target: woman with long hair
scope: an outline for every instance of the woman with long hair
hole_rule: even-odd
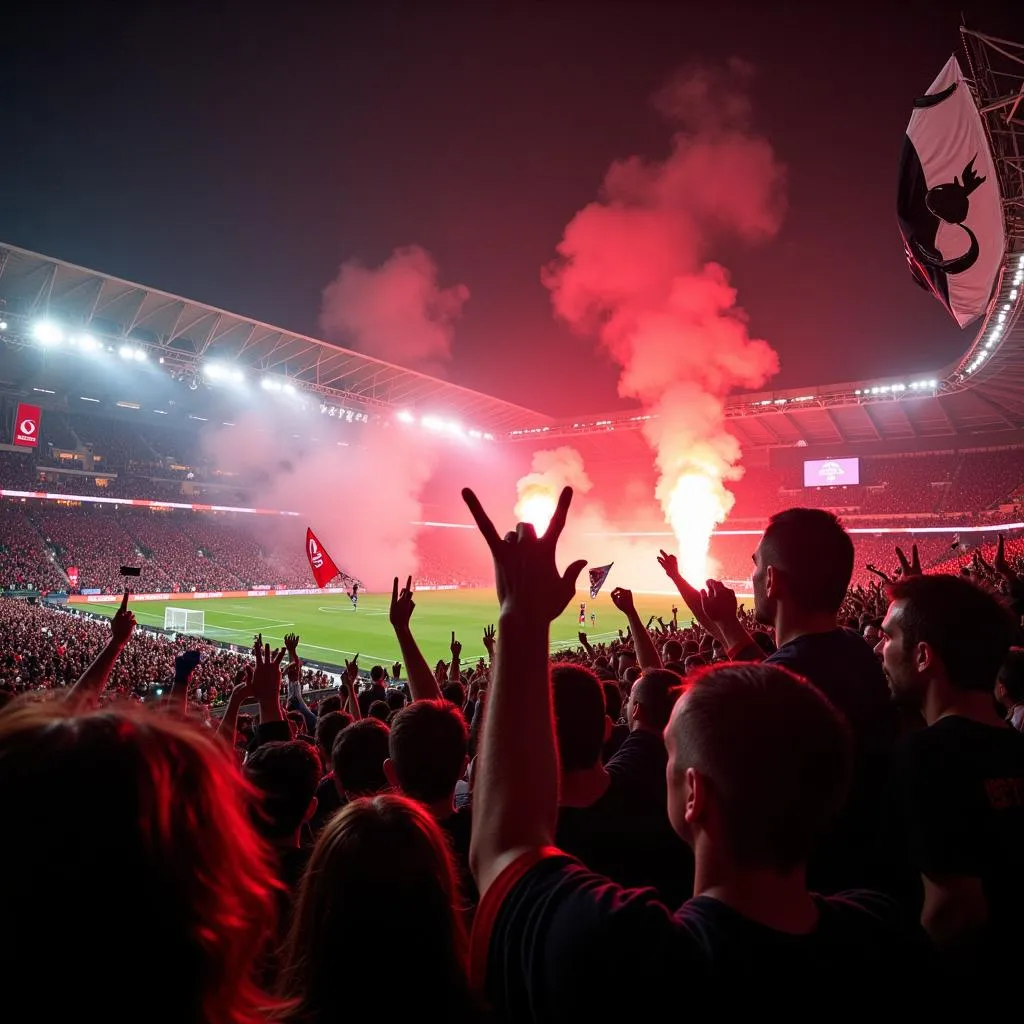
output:
[[[0,886],[0,953],[6,997],[21,1006],[15,1016],[43,1020],[144,1021],[162,1024],[257,1024],[274,1005],[252,981],[254,964],[274,930],[276,881],[269,852],[249,821],[254,795],[238,770],[229,747],[208,731],[176,716],[145,709],[110,708],[79,714],[66,702],[15,702],[0,712],[0,811],[2,815],[4,876]]]
[[[279,993],[291,1003],[285,1019],[303,1024],[329,1024],[358,1009],[374,1020],[444,1019],[453,1023],[478,1019],[467,981],[467,938],[463,922],[457,872],[443,832],[422,805],[397,795],[381,795],[351,802],[328,823],[320,834],[305,876],[285,953]],[[380,985],[384,979],[393,979],[396,984]]]

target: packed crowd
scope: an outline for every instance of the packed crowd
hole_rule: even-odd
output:
[[[755,549],[752,610],[720,581],[695,590],[666,551],[658,561],[697,621],[642,621],[628,589],[611,594],[625,627],[616,641],[550,656],[549,625],[574,600],[583,562],[558,570],[555,550],[571,505],[568,488],[544,537],[525,526],[502,538],[471,491],[464,496],[494,561],[497,623],[482,630],[488,659],[466,665],[453,635],[450,660],[430,668],[415,639],[415,594],[396,579],[389,614],[404,664],[374,667],[366,680],[348,663],[339,694],[306,704],[299,637],[231,656],[195,649],[195,641],[140,635],[127,597],[109,626],[0,600],[5,706],[0,713],[0,792],[11,837],[7,863],[32,865],[0,891],[0,957],[55,1020],[70,1014],[172,1022],[333,1021],[360,1011],[384,1020],[527,1021],[655,1019],[684,994],[690,1012],[775,1011],[805,1019],[839,998],[838,1013],[990,1012],[1005,1005],[1024,952],[1019,866],[1024,852],[1024,657],[1020,645],[1024,584],[1007,544],[954,575],[922,573],[920,549],[894,552],[897,570],[878,568],[872,585],[851,585],[855,553],[849,536],[828,512],[797,508],[773,517]],[[95,938],[99,920],[107,931],[160,954],[158,971],[135,965],[105,986],[111,947]],[[393,952],[395,986],[362,986],[359,971]],[[46,948],[59,918],[64,956],[56,986],[50,958],[22,954]],[[219,724],[201,714],[210,689],[231,687]],[[162,700],[139,703],[139,683],[164,682]]]
[[[729,485],[736,498],[732,519],[763,518],[791,504],[846,510],[862,516],[950,515],[964,517],[1010,501],[1024,482],[1024,458],[1019,448],[915,455],[861,457],[859,484],[805,489],[800,464],[784,469],[750,466],[741,480]]]

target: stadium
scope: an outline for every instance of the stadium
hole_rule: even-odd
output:
[[[245,648],[257,632],[278,643],[287,631],[300,632],[319,664],[336,671],[354,654],[386,665],[399,658],[387,617],[389,575],[406,575],[407,564],[369,573],[371,587],[355,609],[348,595],[352,581],[368,578],[368,567],[322,510],[261,501],[270,468],[235,460],[237,433],[248,430],[255,401],[263,408],[262,432],[292,431],[284,461],[314,450],[330,453],[343,474],[349,454],[360,447],[379,455],[418,437],[468,466],[483,463],[507,485],[529,472],[532,454],[572,446],[600,494],[625,464],[642,475],[652,461],[642,430],[652,417],[642,408],[600,416],[555,418],[348,349],[10,245],[0,245],[3,357],[0,581],[9,594],[112,615],[126,581],[135,593],[139,623],[201,634],[209,641]],[[1018,109],[1005,112],[1002,49],[969,32],[965,37],[1003,198],[1005,251],[972,340],[956,363],[901,377],[887,376],[802,389],[734,394],[723,403],[727,428],[742,450],[743,478],[729,485],[736,502],[712,535],[709,566],[740,593],[750,595],[750,554],[769,515],[793,504],[830,509],[840,516],[857,543],[856,584],[871,580],[868,565],[893,572],[896,546],[916,544],[925,567],[958,571],[979,554],[990,562],[1001,532],[1012,558],[1024,554],[1024,226],[1024,186]],[[431,660],[446,659],[454,629],[472,660],[485,654],[478,637],[495,614],[489,564],[442,460],[423,488],[412,532],[415,583],[423,609],[423,644]],[[589,564],[617,563],[613,584],[631,582],[647,615],[670,617],[675,591],[657,571],[656,552],[677,542],[671,528],[617,509],[589,534]],[[322,592],[312,582],[301,537],[315,525],[344,573]],[[614,610],[604,594],[590,603],[588,626],[602,642],[619,634]],[[554,628],[553,643],[574,643],[580,625],[573,607]],[[18,443],[26,409],[35,409],[38,432]],[[119,577],[122,564],[140,568],[136,579]]]
[[[45,1021],[80,1015],[159,1024],[331,1024],[361,1011],[402,1024],[424,1016],[461,1024],[662,1019],[679,1002],[727,1019],[758,1009],[808,1020],[840,992],[846,1013],[942,1019],[954,1004],[995,1016],[1024,957],[1024,42],[959,24],[961,49],[949,56],[949,33],[966,16],[939,0],[886,6],[882,20],[814,5],[636,3],[620,4],[337,6],[243,10],[218,19],[207,9],[40,12],[32,47],[11,47],[9,71],[28,88],[6,114],[0,241],[0,801],[9,838],[0,902],[0,959]],[[384,958],[396,983],[379,993],[345,968]]]

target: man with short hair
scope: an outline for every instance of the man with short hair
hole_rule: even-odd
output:
[[[332,766],[335,784],[342,806],[350,799],[365,796],[372,796],[389,789],[389,783],[384,771],[384,763],[389,755],[389,730],[387,725],[375,718],[364,718],[350,724],[337,735],[332,751]]]
[[[556,843],[590,867],[625,886],[654,886],[668,903],[676,904],[689,895],[688,852],[668,826],[665,798],[665,752],[660,735],[652,735],[647,725],[662,708],[655,708],[656,697],[664,701],[664,685],[653,679],[645,690],[647,703],[642,707],[630,697],[631,733],[606,766],[602,764],[602,750],[612,731],[602,685],[590,670],[571,664],[555,664],[551,671],[554,715],[560,767],[560,799]],[[643,676],[633,686],[640,687]]]
[[[762,661],[787,668],[812,682],[847,717],[855,740],[855,779],[848,804],[826,836],[812,865],[811,881],[817,891],[830,892],[859,887],[877,888],[904,897],[907,871],[894,850],[890,826],[884,814],[891,755],[900,727],[877,656],[858,634],[839,626],[836,619],[852,577],[854,544],[835,516],[821,509],[792,508],[772,516],[753,556],[754,615],[759,622],[774,627],[778,649],[767,657],[738,619],[736,597],[731,590],[711,580],[701,596],[703,613],[713,621],[727,647],[727,660]]]
[[[930,981],[922,974],[927,952],[919,928],[906,928],[900,909],[884,897],[860,893],[841,898],[812,897],[805,884],[806,862],[818,836],[842,801],[850,775],[850,743],[843,717],[808,683],[775,666],[731,665],[702,674],[675,705],[668,731],[668,814],[675,829],[692,845],[696,860],[696,897],[673,914],[649,892],[625,890],[588,870],[554,846],[559,797],[558,754],[552,728],[552,699],[547,667],[550,626],[572,599],[582,562],[558,573],[554,546],[565,524],[572,491],[565,488],[544,538],[526,524],[502,538],[470,490],[463,495],[493,555],[501,610],[495,665],[477,786],[472,858],[482,897],[474,925],[471,971],[494,1005],[510,1020],[660,1019],[684,995],[689,1007],[712,1005],[720,1013],[757,1005],[789,1014],[821,1013],[822,999],[843,998],[843,1011],[876,1005],[881,990],[888,1008],[901,1008]],[[872,979],[854,987],[850,979]]]
[[[1024,739],[995,711],[992,689],[1010,646],[1015,628],[1006,608],[993,596],[959,575],[914,576],[889,585],[891,603],[884,621],[879,650],[895,700],[920,710],[927,727],[907,739],[899,752],[897,776],[909,851],[925,887],[922,923],[937,946],[950,952],[950,967],[986,980],[1019,968],[1024,952],[1020,928],[1024,913],[1024,896],[1020,884],[1020,867],[1024,860]]]
[[[475,892],[469,867],[469,850],[472,818],[470,808],[456,809],[454,801],[456,785],[464,776],[468,763],[468,728],[461,709],[445,699],[419,699],[396,714],[389,736],[389,755],[383,765],[385,774],[394,789],[424,804],[448,836],[461,869],[466,897],[475,901]]]

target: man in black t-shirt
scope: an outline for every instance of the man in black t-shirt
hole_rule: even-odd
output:
[[[892,752],[898,733],[898,715],[890,699],[883,672],[872,650],[859,634],[838,625],[837,617],[851,578],[855,555],[852,541],[835,516],[821,509],[791,508],[772,517],[753,555],[754,613],[758,621],[774,627],[778,648],[767,657],[738,619],[735,593],[712,580],[702,595],[702,609],[722,635],[729,660],[760,661],[785,667],[813,683],[845,716],[852,730],[855,748],[855,775],[849,801],[830,829],[811,864],[811,883],[821,892],[857,887],[879,888],[895,896],[906,897],[907,879],[889,823],[882,815]]]
[[[922,878],[924,890],[922,923],[936,944],[949,952],[949,968],[978,980],[1010,977],[1024,961],[1024,890],[1019,879],[1024,858],[1024,739],[997,712],[993,699],[994,683],[1013,636],[1013,621],[997,599],[960,576],[917,576],[889,585],[892,601],[883,624],[879,649],[894,698],[919,709],[928,727],[906,739],[897,759],[899,791],[909,853]]]
[[[565,488],[544,538],[525,523],[502,539],[470,490],[463,495],[494,557],[501,611],[493,679],[476,788],[471,860],[482,896],[474,925],[470,970],[501,1020],[653,1019],[711,1004],[719,1011],[753,1003],[768,1012],[818,1013],[839,998],[844,1012],[864,1004],[901,1009],[923,984],[928,949],[918,926],[906,923],[898,907],[884,897],[858,893],[826,900],[808,893],[805,880],[806,861],[817,836],[841,802],[849,780],[851,752],[846,723],[824,697],[806,682],[775,666],[729,665],[700,674],[675,705],[667,736],[668,815],[674,828],[693,848],[696,860],[695,897],[673,914],[649,891],[627,891],[585,868],[554,845],[560,791],[547,662],[550,623],[565,610],[585,562],[575,562],[561,575],[555,565],[555,543],[564,527],[572,492]]]

